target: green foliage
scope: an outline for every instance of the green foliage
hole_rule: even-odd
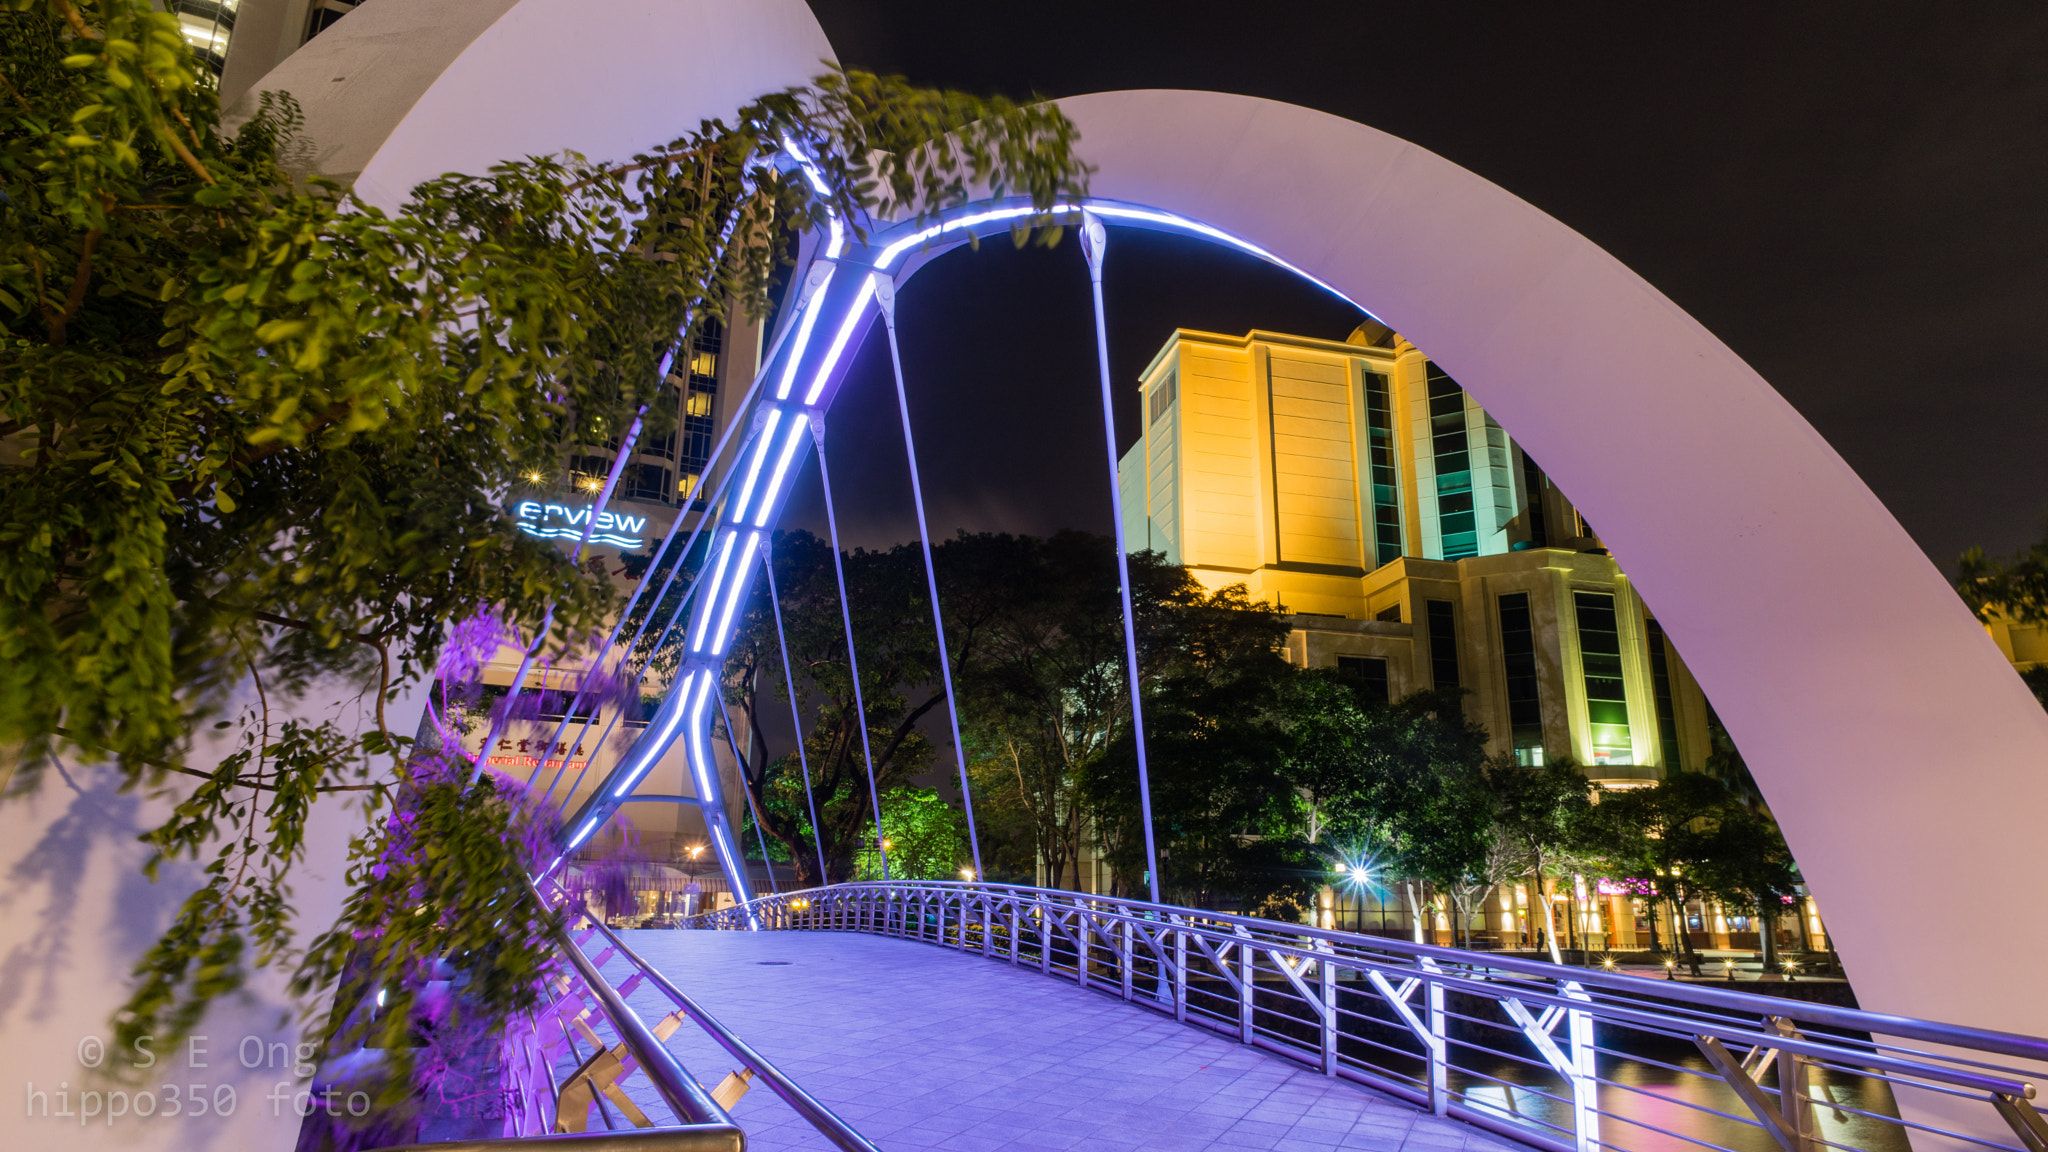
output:
[[[919,551],[913,544],[878,552],[859,550],[842,556],[860,665],[863,713],[856,707],[838,589],[829,545],[804,531],[777,533],[770,553],[801,704],[810,721],[804,739],[818,811],[818,826],[812,825],[796,750],[769,748],[760,721],[763,708],[788,709],[775,621],[765,589],[752,596],[728,653],[726,693],[746,715],[762,752],[750,755],[747,781],[770,838],[786,848],[803,884],[815,886],[819,843],[822,839],[829,881],[847,880],[873,829],[869,766],[860,736],[865,725],[875,788],[885,795],[906,786],[931,763],[932,748],[919,723],[945,701],[936,685],[937,663]],[[771,686],[765,700],[760,687],[765,677]]]
[[[1979,619],[1987,622],[2002,617],[2017,625],[2048,625],[2048,536],[2008,561],[1990,560],[1981,549],[1972,548],[1960,558],[1956,589]],[[2044,708],[2048,710],[2048,664],[2021,671],[2022,678]]]
[[[1102,757],[1127,721],[1128,693],[1122,674],[1123,644],[1113,542],[1088,534],[1068,531],[1045,539],[1006,535],[963,536],[942,546],[942,588],[954,640],[956,682],[963,694],[961,713],[987,867],[1007,858],[1018,869],[1028,858],[1034,882],[1041,864],[1049,887],[1069,886],[1089,827],[1090,799],[1083,789],[1085,767]],[[1149,603],[1147,574],[1160,567],[1150,554],[1130,558],[1137,600]]]
[[[1162,855],[1162,888],[1194,900],[1229,893],[1249,907],[1296,918],[1321,876],[1293,831],[1294,799],[1284,777],[1280,709],[1289,666],[1279,656],[1287,624],[1266,605],[1250,601],[1242,584],[1210,593],[1184,571],[1148,556],[1132,567],[1156,844]],[[1114,733],[1101,753],[1080,765],[1081,784],[1101,856],[1110,864],[1120,894],[1143,896],[1146,866],[1137,790],[1137,767],[1122,676],[1115,675]]]
[[[267,94],[256,117],[232,135],[172,16],[140,0],[8,0],[0,35],[0,661],[0,744],[23,749],[28,788],[45,753],[72,745],[119,764],[130,786],[161,791],[177,812],[148,838],[161,859],[211,857],[207,881],[143,960],[119,1027],[172,1043],[256,964],[296,962],[300,992],[382,985],[400,1001],[376,1026],[385,1041],[413,1024],[409,999],[435,962],[460,962],[471,1014],[498,1019],[527,1006],[545,944],[539,913],[520,910],[519,828],[545,819],[491,783],[467,791],[385,728],[383,704],[432,666],[450,624],[489,613],[514,632],[566,644],[587,635],[615,607],[609,583],[514,528],[499,508],[579,445],[604,445],[659,395],[663,357],[735,302],[758,313],[791,237],[834,212],[857,229],[872,215],[925,215],[961,201],[976,184],[1048,207],[1084,185],[1073,128],[1055,109],[918,89],[899,79],[835,72],[756,102],[619,165],[543,156],[426,181],[389,214],[322,179],[297,185],[278,163],[300,124],[289,94]],[[353,893],[340,925],[295,953],[289,881],[314,797],[363,790],[375,823],[354,839]],[[358,682],[378,709],[374,732],[281,719],[317,679]],[[248,683],[267,690],[237,752],[215,766],[191,765],[195,736]],[[820,195],[783,162],[792,141],[813,157],[829,188]],[[364,782],[373,760],[395,775],[390,795]]]
[[[2048,624],[2048,536],[2009,560],[1989,559],[1981,548],[1972,548],[1959,559],[1957,589],[1965,601],[1982,621],[2002,616],[2018,624]]]
[[[886,845],[888,879],[960,880],[962,867],[971,867],[971,856],[966,844],[964,813],[948,804],[932,789],[913,787],[894,788],[882,796],[881,839]],[[882,855],[877,849],[873,822],[869,823],[861,838],[854,869],[855,879],[876,880],[883,878]]]
[[[1695,897],[1718,900],[1730,906],[1754,909],[1768,921],[1776,917],[1783,897],[1795,895],[1798,878],[1793,860],[1775,826],[1752,810],[1742,796],[1714,776],[1681,771],[1652,786],[1606,792],[1584,821],[1581,842],[1587,850],[1604,856],[1606,874],[1650,881],[1661,899],[1678,909]],[[1678,948],[1689,951],[1689,943],[1681,932]]]
[[[293,991],[305,997],[334,986],[338,1005],[362,1004],[356,1012],[332,1016],[319,1039],[335,1046],[383,1048],[387,1061],[374,1095],[379,1112],[402,1110],[413,1097],[415,1061],[431,1058],[437,1035],[455,1036],[540,1007],[542,979],[554,963],[555,914],[540,904],[527,880],[546,863],[554,814],[536,808],[524,789],[489,775],[468,787],[466,763],[424,761],[388,807],[374,806],[370,814],[384,817],[352,845],[348,877],[351,890],[338,923],[312,941],[294,972]],[[429,1004],[428,982],[459,974],[461,995]]]

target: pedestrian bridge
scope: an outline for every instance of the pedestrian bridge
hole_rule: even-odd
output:
[[[693,997],[867,1138],[889,1150],[1106,1149],[1294,1149],[1427,1147],[1435,1152],[1512,1147],[1508,1142],[1385,1094],[1331,1079],[1292,1061],[1039,974],[920,943],[845,932],[643,931],[621,935],[647,963],[688,984]],[[783,1099],[757,1089],[731,1110],[755,1152],[830,1147]],[[678,1032],[672,1049],[686,1066],[711,1079],[735,1064],[708,1036]],[[657,990],[643,988],[628,1000],[645,1018],[658,1019],[671,1008]]]
[[[1107,897],[1000,885],[902,881],[846,884],[771,897],[695,918],[690,929],[616,932],[572,909],[549,1007],[503,1040],[504,1136],[562,1147],[673,1149],[1227,1149],[1721,1149],[1744,1152],[1971,1147],[2044,1152],[2048,1139],[2035,1088],[2048,1080],[2048,1041],[1760,995]]]

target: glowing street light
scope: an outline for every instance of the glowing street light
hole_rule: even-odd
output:
[[[970,882],[975,879],[975,873],[973,869],[969,867],[964,867],[960,869],[960,873],[963,879]]]

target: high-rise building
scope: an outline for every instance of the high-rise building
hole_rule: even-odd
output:
[[[698,491],[717,435],[733,417],[732,408],[750,380],[761,353],[761,325],[735,305],[736,322],[730,330],[716,321],[707,321],[693,337],[690,348],[678,358],[648,416],[667,430],[642,434],[621,479],[613,499],[678,507],[695,506],[707,495]],[[570,485],[579,490],[594,491],[601,488],[618,454],[617,432],[607,441],[583,445],[567,459]]]
[[[1126,546],[1157,550],[1214,589],[1237,583],[1290,615],[1289,659],[1298,666],[1340,668],[1393,698],[1429,688],[1462,688],[1466,715],[1489,731],[1495,748],[1531,765],[1569,755],[1595,780],[1615,787],[1650,782],[1668,770],[1701,768],[1709,751],[1707,701],[1655,619],[1590,525],[1535,461],[1440,366],[1393,332],[1370,322],[1342,342],[1257,331],[1238,337],[1179,329],[1142,373],[1144,435],[1120,463]]]

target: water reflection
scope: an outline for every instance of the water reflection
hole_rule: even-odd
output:
[[[1742,1152],[1780,1152],[1777,1142],[1755,1120],[1741,1100],[1690,1042],[1605,1024],[1596,1028],[1597,1068],[1602,1081],[1598,1096],[1602,1146],[1632,1152],[1674,1147],[1674,1139],[1698,1141]],[[1488,1061],[1468,1048],[1458,1059],[1469,1071],[1453,1071],[1451,1086],[1470,1106],[1515,1121],[1551,1125],[1554,1133],[1569,1134],[1573,1118],[1569,1092],[1562,1078],[1504,1058]],[[1813,1102],[1813,1134],[1824,1141],[1871,1152],[1910,1152],[1910,1143],[1898,1124],[1860,1114],[1896,1115],[1891,1095],[1883,1083],[1815,1066],[1809,1070],[1808,1096]],[[1775,1070],[1766,1069],[1758,1078],[1775,1103]]]
[[[1595,1029],[1600,1145],[1622,1152],[1645,1152],[1703,1144],[1740,1152],[1778,1152],[1779,1146],[1690,1039],[1602,1022]],[[1453,1095],[1471,1107],[1569,1142],[1573,1131],[1573,1107],[1568,1083],[1495,1001],[1451,994],[1445,997]],[[1868,1152],[1911,1152],[1889,1089],[1881,1080],[1809,1065],[1807,1095],[1813,1103],[1812,1134],[1823,1141]],[[1336,1000],[1342,1022],[1337,1049],[1344,1062],[1420,1090],[1426,1072],[1421,1043],[1378,993],[1339,985]],[[1255,1031],[1313,1053],[1320,1048],[1320,1026],[1301,999],[1261,984],[1255,996]],[[1191,984],[1189,1006],[1235,1024],[1236,997]],[[1776,1104],[1776,1062],[1758,1071],[1757,1081]],[[1567,1047],[1567,1027],[1560,1023],[1554,1036],[1560,1048]]]

